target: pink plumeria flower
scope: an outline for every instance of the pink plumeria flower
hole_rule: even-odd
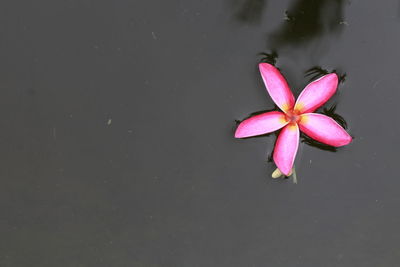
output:
[[[277,139],[273,155],[273,159],[279,170],[286,176],[290,175],[298,148],[299,142],[300,130],[308,136],[319,142],[336,147],[347,145],[352,141],[352,137],[334,120],[327,116],[313,112],[329,100],[336,91],[338,84],[338,76],[334,73],[328,74],[308,84],[301,93],[296,102],[287,82],[278,69],[272,65],[265,63],[260,63],[259,67],[263,80],[269,94],[274,102],[284,112],[276,111],[268,112],[251,117],[241,122],[238,127],[235,133],[235,138],[243,138],[270,133],[283,128],[280,133]]]

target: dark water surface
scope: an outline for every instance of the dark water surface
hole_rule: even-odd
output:
[[[398,266],[400,262],[399,100],[400,96],[400,5],[398,0],[373,1],[351,0],[235,0],[213,1],[189,0],[69,0],[17,1],[6,0],[0,2],[0,110],[1,116],[0,149],[1,164],[0,171],[0,267],[162,266],[308,266]],[[326,151],[301,143],[296,162],[298,185],[290,179],[273,180],[270,176],[275,167],[267,159],[273,148],[275,136],[240,140],[233,139],[235,120],[242,120],[253,112],[273,108],[273,103],[267,94],[257,69],[257,64],[264,56],[259,53],[277,53],[276,63],[297,95],[311,78],[304,73],[313,66],[346,75],[338,94],[325,107],[337,104],[336,112],[346,120],[349,132],[355,137],[353,143],[335,152]]]

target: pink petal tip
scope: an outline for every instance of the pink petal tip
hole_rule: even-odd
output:
[[[331,73],[324,76],[308,84],[301,93],[298,98],[295,105],[294,109],[301,113],[308,113],[313,112],[325,103],[335,94],[338,84],[338,78],[335,73]]]
[[[260,63],[259,68],[261,75],[267,90],[272,99],[275,103],[281,110],[285,112],[293,108],[295,100],[293,95],[286,80],[276,67],[270,64],[266,63]]]
[[[277,139],[274,150],[273,158],[275,163],[279,169],[284,175],[288,176],[291,172],[293,166],[299,143],[299,129],[297,124],[291,124],[283,128]]]
[[[343,146],[348,144],[352,141],[352,137],[334,120],[326,115],[314,113],[302,114],[299,124],[300,130],[310,137],[320,142],[331,146],[338,147]]]
[[[235,134],[235,138],[242,138],[254,136],[268,133],[273,132],[283,127],[288,123],[285,119],[284,113],[276,111],[271,111],[273,112],[268,112],[261,114],[253,116],[241,122],[237,128]]]

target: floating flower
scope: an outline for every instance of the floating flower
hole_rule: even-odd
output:
[[[289,176],[291,172],[299,144],[300,130],[305,134],[317,141],[331,146],[338,147],[346,145],[352,141],[352,137],[333,119],[322,114],[312,113],[329,100],[336,91],[338,84],[338,76],[334,73],[328,74],[308,84],[301,93],[296,102],[287,82],[277,68],[270,64],[264,63],[260,63],[259,67],[263,80],[269,94],[274,102],[284,112],[276,111],[268,112],[253,116],[241,122],[238,127],[235,133],[235,138],[243,138],[270,133],[283,128],[280,133],[277,139],[273,155],[273,159],[278,168],[284,175]]]

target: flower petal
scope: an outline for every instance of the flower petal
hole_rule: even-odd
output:
[[[275,163],[279,169],[282,173],[288,176],[291,172],[295,158],[298,149],[299,139],[299,127],[295,124],[289,124],[284,128],[279,135],[275,145],[273,157]]]
[[[295,110],[301,113],[305,113],[314,112],[318,108],[328,101],[336,91],[338,83],[338,76],[334,73],[324,75],[324,76],[308,84],[303,90],[299,96],[296,102],[295,106]]]
[[[310,137],[322,143],[336,147],[344,146],[348,144],[352,141],[352,137],[333,119],[325,115],[314,113],[309,113],[305,114],[302,114],[299,122],[300,130]]]
[[[285,118],[285,114],[281,112],[277,111],[271,111],[273,112],[268,112],[261,114],[253,116],[241,122],[238,127],[235,133],[235,138],[242,138],[254,136],[268,133],[273,132],[283,127],[288,123]]]
[[[265,85],[268,92],[272,99],[275,103],[281,110],[285,112],[293,108],[295,100],[293,95],[289,87],[287,82],[277,68],[270,64],[266,63],[259,63],[259,69],[261,74]]]

